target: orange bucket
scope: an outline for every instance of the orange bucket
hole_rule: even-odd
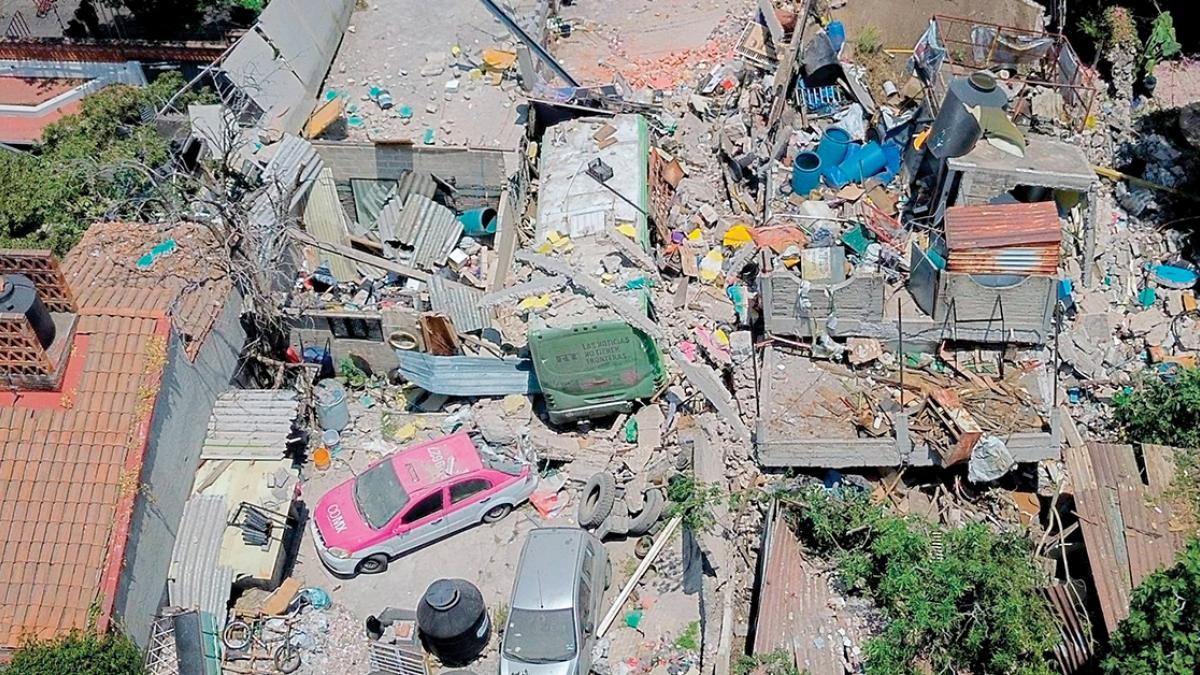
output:
[[[331,455],[329,449],[321,445],[320,447],[316,448],[313,454],[313,460],[316,468],[323,471],[328,469],[331,464]]]

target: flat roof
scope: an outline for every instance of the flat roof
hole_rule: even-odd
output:
[[[1098,178],[1084,153],[1076,145],[1034,134],[1025,136],[1026,148],[1024,157],[1017,157],[1002,150],[985,141],[981,141],[965,156],[948,159],[948,167],[953,170],[966,171],[976,171],[1007,174],[1017,184],[1086,191]]]
[[[515,80],[507,79],[498,87],[487,78],[473,79],[468,73],[482,61],[482,50],[489,48],[512,49],[516,43],[507,30],[476,0],[444,0],[437,2],[397,0],[369,3],[369,8],[355,10],[319,96],[331,90],[345,94],[352,109],[346,112],[363,120],[362,127],[345,126],[346,141],[412,141],[422,145],[426,129],[433,129],[433,146],[469,146],[516,149],[525,131],[521,108],[525,97]],[[367,98],[373,86],[391,93],[395,106],[386,111]],[[518,0],[518,16],[537,4],[531,0]],[[401,106],[411,107],[411,119],[400,118]],[[457,91],[449,91],[446,84],[457,81]],[[337,140],[337,133],[326,133],[326,140]],[[461,49],[461,57],[453,56],[454,47]],[[409,29],[397,32],[398,25]]]

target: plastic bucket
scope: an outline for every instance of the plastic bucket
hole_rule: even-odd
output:
[[[327,448],[320,446],[315,449],[313,453],[313,460],[315,468],[322,471],[326,470],[330,467],[332,458],[330,452]]]
[[[860,182],[884,169],[887,163],[887,158],[881,146],[877,143],[872,141],[851,151],[838,167],[842,175],[847,181]]]
[[[332,429],[322,431],[322,443],[328,450],[331,456],[336,456],[341,449],[340,442],[340,433]]]
[[[793,160],[793,169],[791,183],[793,193],[797,195],[806,195],[816,188],[820,181],[822,161],[818,154],[810,151],[798,153]]]
[[[826,32],[830,39],[833,49],[835,53],[840,53],[842,47],[845,43],[846,37],[844,25],[839,21],[831,21],[826,27]]]
[[[496,218],[497,214],[496,210],[489,207],[484,207],[467,211],[460,215],[459,219],[464,227],[464,233],[469,236],[477,236],[495,234],[497,226]]]
[[[340,431],[346,428],[349,422],[348,407],[345,390],[341,384],[333,379],[326,379],[316,384],[314,397],[318,423],[322,430],[333,430]]]
[[[832,126],[825,129],[816,151],[823,166],[829,168],[837,166],[844,160],[848,153],[852,144],[850,133],[839,127]]]

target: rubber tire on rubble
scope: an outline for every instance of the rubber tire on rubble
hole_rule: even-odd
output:
[[[506,504],[501,504],[493,507],[486,512],[482,518],[482,522],[487,523],[494,523],[506,517],[513,509],[512,505]]]
[[[644,504],[642,510],[630,520],[628,536],[639,536],[647,533],[661,517],[665,509],[665,497],[661,489],[651,488],[644,492]]]
[[[614,475],[609,472],[603,471],[593,475],[588,481],[584,487],[578,510],[577,518],[579,526],[585,529],[599,527],[612,512],[616,499],[616,483]]]
[[[389,560],[385,554],[376,554],[363,559],[357,566],[356,571],[359,574],[379,574],[384,572],[388,568]]]

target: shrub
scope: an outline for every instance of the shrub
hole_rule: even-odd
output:
[[[6,675],[42,675],[61,674],[82,675],[142,675],[144,671],[142,653],[125,635],[77,631],[56,639],[28,642],[16,651],[9,666],[1,671]]]
[[[807,545],[834,558],[847,585],[872,597],[884,613],[885,623],[882,633],[869,639],[863,647],[867,674],[898,675],[914,672],[919,662],[928,663],[934,672],[969,672],[978,675],[1051,675],[1050,656],[1056,633],[1047,604],[1037,590],[1044,580],[1025,539],[1010,533],[997,533],[978,523],[951,530],[923,520],[889,515],[861,492],[830,492],[814,486],[788,498],[798,534]]]
[[[1102,671],[1107,675],[1191,675],[1200,671],[1200,583],[1200,542],[1193,540],[1175,566],[1147,577],[1133,593],[1129,617],[1122,622],[1112,637],[1109,655],[1102,661]]]
[[[1133,443],[1149,443],[1191,448],[1200,447],[1200,369],[1182,369],[1174,379],[1168,380],[1147,376],[1131,391],[1119,393],[1114,399],[1114,419],[1125,441]]]

